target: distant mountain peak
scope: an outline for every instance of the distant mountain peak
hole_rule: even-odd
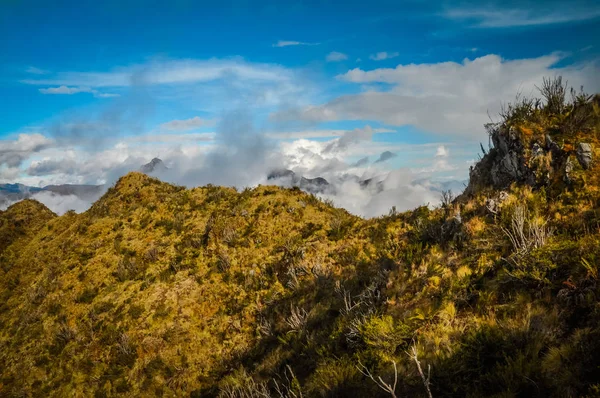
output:
[[[140,169],[141,172],[146,173],[160,172],[164,171],[168,169],[169,168],[165,166],[163,161],[159,158],[155,157],[148,163],[143,165]]]
[[[311,193],[322,193],[332,188],[327,180],[321,177],[311,178],[306,178],[297,174],[291,170],[287,169],[277,169],[270,172],[267,177],[267,180],[289,179],[292,185]]]

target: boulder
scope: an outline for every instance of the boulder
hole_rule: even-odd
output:
[[[576,151],[576,155],[577,159],[582,167],[587,170],[591,167],[592,157],[593,157],[592,148],[589,143],[579,143]]]

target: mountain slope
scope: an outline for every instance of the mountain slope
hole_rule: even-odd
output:
[[[0,214],[0,298],[0,396],[216,396],[391,397],[375,381],[392,384],[397,370],[396,396],[450,396],[597,396],[600,392],[600,316],[598,270],[600,259],[599,123],[598,98],[585,97],[559,108],[519,104],[489,133],[511,137],[506,151],[499,141],[472,170],[468,191],[455,201],[447,194],[438,209],[422,208],[365,221],[297,189],[262,186],[242,191],[211,186],[186,190],[135,172],[124,177],[85,213],[56,216],[37,203],[25,200]],[[581,142],[590,150],[591,162],[577,161]],[[430,384],[424,384],[419,370],[431,367]],[[557,146],[546,144],[546,134]]]

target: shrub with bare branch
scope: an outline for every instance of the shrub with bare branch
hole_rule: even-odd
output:
[[[547,225],[547,221],[538,217],[530,217],[527,208],[521,205],[515,206],[511,219],[510,228],[501,227],[502,230],[510,240],[515,252],[520,255],[528,253],[532,249],[542,247],[546,242],[548,238],[552,235],[553,229]]]
[[[445,212],[447,216],[449,212],[453,201],[454,200],[454,196],[451,190],[443,190],[441,194],[440,200],[441,202],[441,207]]]
[[[397,398],[396,392],[395,392],[397,384],[398,378],[398,374],[397,365],[395,361],[393,361],[394,373],[394,379],[393,383],[387,383],[383,380],[381,376],[376,377],[372,374],[368,368],[359,361],[359,363],[356,367],[363,375],[369,378],[380,388],[390,394],[392,398]]]
[[[303,398],[302,390],[301,390],[299,382],[289,365],[286,365],[286,369],[284,372],[284,376],[280,377],[280,381],[273,379],[274,388],[279,398]]]
[[[220,386],[218,398],[303,398],[303,394],[299,382],[290,366],[286,364],[286,368],[282,376],[278,375],[270,380],[270,382],[258,382],[244,370],[236,377],[231,377],[228,381]],[[271,385],[271,390],[268,385]]]
[[[297,306],[291,305],[290,304],[291,314],[286,318],[286,322],[291,329],[290,332],[302,332],[305,328],[308,318],[308,313],[303,309]]]
[[[266,382],[256,382],[252,377],[248,377],[243,384],[226,384],[221,387],[218,396],[220,398],[272,398]]]
[[[415,343],[411,347],[410,352],[407,352],[407,354],[410,358],[410,359],[414,361],[417,367],[419,374],[420,375],[426,390],[429,398],[433,398],[430,388],[431,367],[429,364],[427,368],[428,370],[426,377],[422,369],[421,364],[418,357],[417,349]]]

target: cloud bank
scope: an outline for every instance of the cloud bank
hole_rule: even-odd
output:
[[[328,122],[340,120],[371,120],[394,126],[412,125],[424,131],[473,139],[481,136],[482,125],[489,121],[489,115],[496,115],[503,103],[514,100],[516,93],[531,95],[537,93],[535,85],[540,83],[544,77],[561,75],[574,87],[584,86],[588,92],[599,92],[598,66],[594,63],[566,66],[556,66],[567,55],[560,53],[555,53],[541,57],[515,60],[506,60],[497,55],[488,55],[473,59],[466,59],[462,62],[445,62],[430,64],[401,64],[394,68],[381,68],[370,70],[356,68],[338,76],[338,80],[355,84],[385,84],[389,88],[381,90],[369,90],[361,93],[343,95],[322,104],[282,110],[272,113],[271,119],[279,122],[297,120],[313,123]]]

